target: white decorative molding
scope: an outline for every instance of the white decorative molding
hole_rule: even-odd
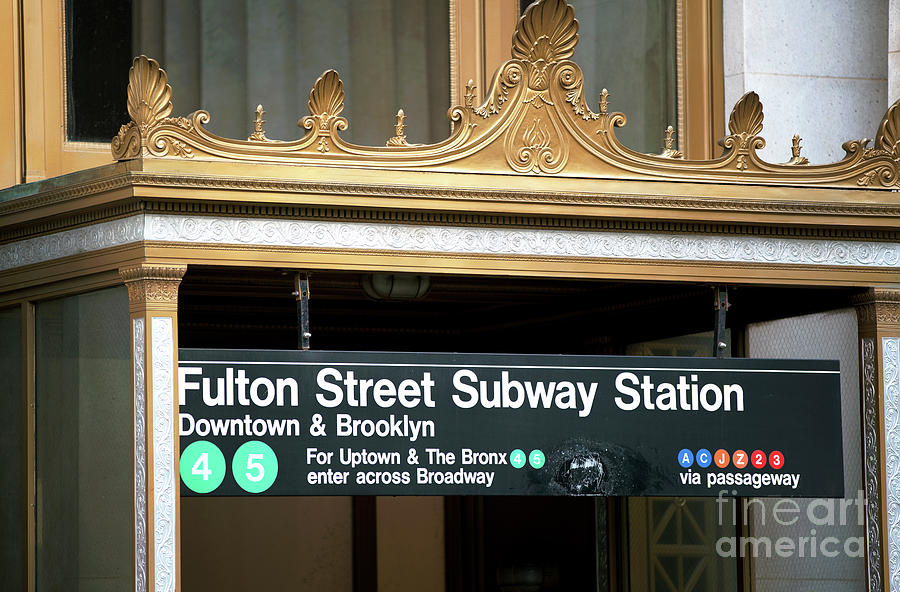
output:
[[[601,231],[585,231],[438,226],[417,226],[397,224],[337,222],[149,214],[146,218],[145,239],[154,241],[187,243],[360,249],[370,250],[444,253],[686,261],[876,267],[900,267],[900,243],[830,240],[818,240],[691,234]]]
[[[875,342],[873,338],[863,338],[861,342],[863,387],[863,422],[864,472],[866,499],[866,527],[868,588],[869,592],[882,592],[881,563],[880,484],[880,456],[879,452],[878,395],[876,387],[876,365]]]
[[[153,317],[151,323],[152,368],[153,403],[152,408],[154,509],[154,567],[156,592],[175,592],[176,578],[175,529],[176,525],[175,504],[177,481],[175,477],[176,461],[175,457],[174,390],[174,329],[171,317]]]
[[[472,255],[507,255],[662,261],[807,265],[814,266],[900,268],[900,243],[864,241],[733,236],[708,234],[501,228],[392,224],[386,223],[290,220],[281,219],[141,214],[122,219],[11,243],[0,246],[0,271],[143,240],[202,245],[222,245],[347,249],[394,252],[449,253]]]
[[[900,592],[900,338],[882,337],[884,412],[885,461],[887,525],[883,525],[887,543],[887,571],[889,579],[889,591]]]
[[[144,233],[143,215],[135,215],[127,218],[103,222],[83,227],[10,243],[0,246],[0,271],[53,260],[69,256],[141,241]]]
[[[134,318],[133,323],[133,361],[134,383],[134,485],[135,489],[134,500],[135,522],[135,592],[147,592],[147,476],[146,435],[146,400],[144,362],[145,358],[144,333],[144,318]]]

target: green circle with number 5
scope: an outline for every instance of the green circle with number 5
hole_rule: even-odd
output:
[[[278,472],[278,462],[274,451],[266,444],[260,441],[249,441],[240,446],[235,453],[232,462],[232,472],[235,480],[241,488],[250,493],[260,493],[266,491],[274,482]]]
[[[529,455],[529,462],[532,467],[536,469],[539,469],[543,467],[545,463],[545,456],[543,452],[539,448],[531,451]]]
[[[181,455],[180,466],[180,474],[183,482],[192,491],[203,494],[213,491],[222,483],[226,472],[226,464],[223,454],[216,445],[208,441],[194,441],[185,448]]]

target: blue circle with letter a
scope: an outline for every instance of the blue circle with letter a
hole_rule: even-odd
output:
[[[687,468],[691,466],[694,461],[694,457],[692,452],[688,449],[682,449],[678,454],[678,462],[683,468]]]
[[[698,465],[702,468],[706,468],[711,464],[712,460],[712,455],[709,450],[705,449],[699,449],[696,455],[696,461]]]

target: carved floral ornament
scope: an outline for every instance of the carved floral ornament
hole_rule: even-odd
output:
[[[128,289],[130,305],[159,304],[172,304],[177,303],[178,288],[186,269],[185,265],[141,265],[133,267],[120,269],[120,275]]]
[[[328,69],[315,83],[308,99],[309,114],[297,123],[306,132],[300,139],[288,141],[269,140],[264,134],[261,105],[256,112],[253,134],[246,141],[222,138],[204,129],[211,115],[202,109],[186,117],[172,117],[171,87],[158,63],[144,56],[136,57],[129,74],[128,111],[133,121],[123,125],[111,144],[114,158],[121,160],[145,156],[352,166],[358,167],[503,173],[552,174],[591,178],[614,178],[882,188],[900,187],[900,100],[889,108],[876,133],[873,146],[868,139],[852,140],[842,144],[847,156],[835,164],[811,165],[800,154],[799,138],[795,138],[793,157],[784,164],[767,163],[756,152],[766,145],[762,136],[763,108],[757,93],[749,92],[736,103],[728,122],[729,135],[721,140],[722,156],[711,160],[686,160],[673,148],[673,137],[667,130],[665,148],[658,156],[640,153],[623,146],[614,130],[627,124],[625,114],[608,111],[611,94],[604,89],[597,114],[586,104],[583,72],[571,59],[578,40],[578,24],[572,7],[563,0],[538,0],[528,7],[518,22],[513,39],[512,58],[499,66],[480,105],[472,82],[467,85],[465,105],[452,107],[447,114],[454,127],[449,139],[431,145],[406,144],[402,119],[398,119],[397,134],[383,148],[350,144],[339,136],[350,124],[341,114],[344,106],[344,88],[337,72]]]

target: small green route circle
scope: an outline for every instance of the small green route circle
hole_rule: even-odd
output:
[[[528,457],[529,462],[532,467],[536,469],[539,469],[543,467],[546,461],[544,453],[540,449],[532,450]]]
[[[236,482],[244,490],[250,493],[260,493],[266,491],[275,481],[278,471],[278,462],[275,452],[264,442],[254,440],[242,444],[235,453],[232,462],[232,472]]]
[[[510,454],[510,462],[511,466],[517,469],[524,467],[527,457],[524,451],[520,449],[514,449]]]
[[[203,494],[212,492],[222,483],[226,472],[226,461],[220,449],[214,444],[208,441],[200,440],[192,443],[185,448],[181,455],[179,468],[182,481],[193,492]]]

